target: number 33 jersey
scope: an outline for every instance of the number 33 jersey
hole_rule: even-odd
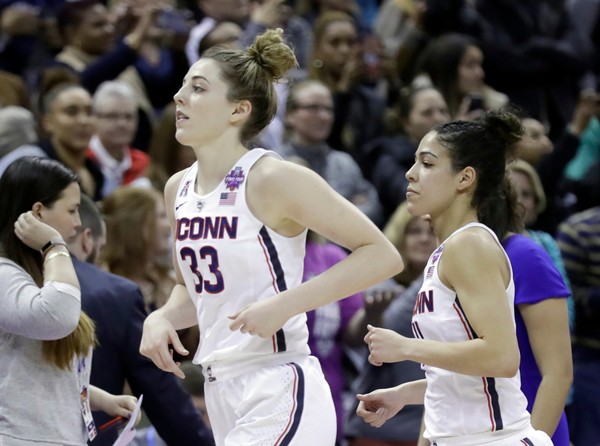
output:
[[[246,201],[246,187],[252,166],[263,156],[279,156],[273,152],[262,149],[252,149],[240,158],[215,190],[202,196],[195,193],[197,162],[190,167],[180,183],[175,200],[176,231],[174,235],[177,261],[189,294],[196,307],[200,331],[200,344],[193,362],[202,365],[209,380],[223,380],[265,365],[285,362],[299,355],[308,355],[306,317],[302,314],[291,318],[270,340],[228,329],[232,321],[227,317],[237,313],[248,305],[299,285],[302,278],[306,231],[294,237],[285,237],[268,228],[251,213]]]

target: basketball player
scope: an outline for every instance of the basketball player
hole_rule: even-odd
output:
[[[506,227],[514,225],[516,202],[505,173],[506,153],[524,134],[519,121],[514,115],[500,112],[487,112],[480,120],[472,122],[458,121],[439,126],[425,136],[418,147],[415,164],[406,174],[409,184],[407,192],[408,209],[413,216],[429,214],[440,245],[432,254],[424,271],[424,281],[414,306],[412,324],[415,338],[406,338],[390,330],[371,327],[365,338],[370,350],[369,361],[373,364],[409,360],[422,363],[427,378],[357,396],[360,401],[357,413],[373,426],[379,426],[408,404],[425,404],[425,437],[434,445],[488,446],[553,445],[550,439],[544,432],[533,429],[518,374],[519,358],[514,319],[514,285],[510,263],[496,235],[506,233]],[[506,215],[506,219],[497,219],[496,215]]]
[[[280,159],[273,153],[262,149],[247,150],[245,144],[269,123],[277,110],[273,82],[297,63],[291,49],[283,42],[282,30],[271,30],[258,37],[248,50],[210,49],[190,69],[176,98],[177,141],[193,148],[197,161],[192,167],[171,177],[164,192],[175,241],[174,252],[178,282],[166,304],[146,319],[140,351],[154,361],[158,367],[184,377],[178,365],[173,361],[169,345],[182,355],[187,354],[174,331],[199,323],[201,338],[194,362],[202,366],[206,381],[206,403],[217,445],[309,445],[332,446],[335,441],[336,420],[330,394],[317,360],[309,354],[305,312],[362,290],[397,273],[403,266],[399,254],[372,223],[360,211],[332,190],[318,175],[307,169]],[[305,239],[307,227],[351,251],[351,255],[321,275],[301,285]]]

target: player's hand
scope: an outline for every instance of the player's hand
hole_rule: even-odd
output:
[[[380,366],[384,363],[397,362],[407,359],[404,355],[403,351],[407,338],[399,334],[392,330],[374,327],[371,325],[367,325],[368,331],[364,338],[365,343],[368,345],[369,351],[368,361],[375,366]]]
[[[279,330],[290,317],[284,310],[285,306],[278,301],[278,296],[275,296],[249,305],[239,312],[228,317],[233,321],[230,325],[230,329],[234,331],[239,329],[241,333],[246,333],[263,338],[270,338]]]
[[[356,412],[365,422],[376,428],[380,427],[388,420],[397,414],[406,404],[402,397],[402,393],[396,388],[390,388],[386,389],[379,389],[367,394],[358,394],[357,398],[359,402]]]
[[[41,221],[34,215],[31,210],[20,215],[14,225],[16,235],[24,244],[33,249],[40,250],[49,240],[58,238],[62,239],[61,235],[56,229]]]
[[[173,360],[173,349],[183,356],[187,356],[190,352],[183,346],[175,329],[171,323],[159,313],[155,312],[149,315],[144,322],[143,333],[140,348],[140,353],[145,356],[151,359],[161,370],[173,373],[180,378],[185,378],[185,375],[180,368],[180,363]]]

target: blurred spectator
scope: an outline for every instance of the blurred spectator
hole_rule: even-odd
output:
[[[422,280],[423,270],[429,257],[436,246],[436,240],[429,222],[419,217],[413,217],[408,213],[406,202],[399,206],[383,231],[401,254],[405,262],[405,269],[390,282],[384,284],[393,292],[394,298],[383,314],[383,327],[391,329],[407,337],[413,337],[411,324],[413,309]],[[375,429],[351,411],[346,432],[350,446],[416,446],[419,436],[423,411],[423,406],[414,405],[405,408],[381,428]],[[380,387],[389,387],[425,377],[419,364],[408,361],[384,364],[380,367],[375,367],[366,361],[367,352],[364,358],[364,366],[353,386],[354,391],[360,393],[369,392]]]
[[[406,261],[405,269],[393,279],[400,285],[407,288],[416,280],[420,278],[429,257],[437,245],[434,234],[428,219],[411,216],[408,212],[407,207],[407,203],[403,202],[398,207],[385,226],[383,231],[386,236],[394,245]]]
[[[193,23],[190,12],[184,9],[176,9],[171,6],[172,0],[157,0],[150,2],[127,0],[121,0],[114,3],[111,11],[125,9],[125,15],[121,18],[123,29],[120,34],[127,34],[132,32],[150,16],[147,32],[143,35],[134,63],[120,74],[118,79],[127,82],[135,92],[140,113],[137,132],[132,145],[147,152],[151,132],[157,118],[162,112],[165,106],[171,102],[174,95],[180,88],[181,82],[189,67],[184,48]]]
[[[592,71],[586,76],[582,82],[584,88],[597,89],[600,84],[600,2],[597,0],[568,0],[567,6],[572,17],[573,23],[577,24],[577,28],[586,36],[590,39],[594,49]]]
[[[250,46],[256,36],[263,33],[266,29],[273,28],[282,28],[284,31],[284,37],[286,41],[293,49],[300,69],[306,71],[308,68],[310,57],[310,52],[313,46],[313,32],[310,24],[302,17],[296,13],[289,1],[283,0],[250,0],[250,16],[244,27],[244,32],[240,40],[240,46],[245,47]]]
[[[575,327],[573,337],[573,355],[574,367],[573,400],[568,411],[571,440],[574,445],[596,444],[600,436],[600,405],[596,404],[600,396],[597,377],[600,373],[600,327],[598,323],[600,316],[600,260],[597,254],[600,250],[600,207],[595,207],[571,216],[559,226],[557,238],[572,287],[575,304]]]
[[[21,445],[42,444],[81,445],[99,433],[90,410],[101,410],[112,416],[130,417],[137,401],[133,396],[113,395],[90,384],[92,350],[96,343],[94,323],[81,309],[80,285],[65,240],[74,236],[80,223],[78,209],[81,194],[76,175],[58,162],[41,157],[24,157],[11,164],[0,181],[0,269],[3,309],[0,315],[0,330],[2,338],[0,345],[0,385],[2,392],[0,403],[0,442],[5,445]],[[22,397],[25,392],[34,399],[24,405]]]
[[[480,43],[485,57],[485,68],[489,84],[510,97],[511,101],[524,108],[530,116],[548,126],[552,140],[565,128],[573,114],[580,88],[578,83],[582,75],[591,68],[593,50],[590,40],[573,21],[565,0],[476,0],[476,8],[486,23],[486,31]]]
[[[143,178],[136,180],[135,184],[144,185],[148,185],[148,183],[158,191],[162,193],[167,180],[174,174],[191,166],[197,160],[191,147],[184,146],[175,139],[176,124],[175,117],[175,103],[171,102],[165,109],[162,115],[156,124],[152,136],[150,146],[150,163],[146,172]]]
[[[36,131],[36,123],[34,115],[28,110],[21,107],[11,106],[0,108],[0,177],[13,161],[24,156],[46,156],[45,152],[38,146],[39,137]]]
[[[166,301],[174,284],[174,274],[170,263],[171,245],[170,232],[162,195],[153,189],[134,187],[119,187],[103,200],[102,206],[107,226],[107,244],[102,257],[102,264],[111,272],[127,278],[137,283],[141,288],[147,312],[150,312],[162,306]],[[132,262],[133,257],[136,261]]]
[[[286,124],[289,130],[288,139],[279,152],[286,158],[296,157],[300,159],[323,178],[339,193],[359,208],[373,221],[377,224],[382,224],[382,209],[375,188],[363,176],[359,166],[350,155],[334,148],[327,143],[327,139],[330,134],[334,120],[334,107],[332,94],[326,85],[316,80],[308,80],[297,84],[291,89],[286,112]]]
[[[579,146],[575,155],[567,165],[565,171],[565,175],[568,180],[576,182],[584,179],[591,165],[600,160],[600,122],[597,116],[592,116],[587,127],[581,135]]]
[[[5,0],[0,3],[0,69],[20,76],[24,75],[29,64],[31,56],[36,45],[38,36],[42,27],[40,16],[41,12],[40,2],[36,1],[23,1]]]
[[[437,125],[446,122],[450,119],[446,103],[439,91],[429,86],[422,87],[408,87],[402,90],[399,100],[391,113],[391,135],[374,140],[364,148],[365,162],[362,169],[368,171],[368,177],[377,190],[384,209],[384,220],[388,218],[404,200],[408,181],[405,177],[406,173],[414,163],[416,150],[422,138],[433,128]]]
[[[572,133],[577,137],[573,144],[578,144],[575,154],[570,153],[572,157],[568,162],[564,171],[564,180],[561,191],[565,207],[569,206],[570,213],[580,212],[589,208],[600,205],[600,123],[597,119],[600,115],[600,94],[593,92],[587,91],[582,93],[570,127]]]
[[[415,76],[416,63],[421,53],[431,40],[447,33],[458,33],[478,37],[482,32],[482,23],[470,1],[460,0],[385,0],[380,8],[375,27],[376,34],[382,39],[387,54],[395,59],[398,76],[406,86],[410,84]]]
[[[319,16],[325,13],[332,12],[341,12],[350,15],[357,24],[357,29],[362,37],[372,31],[367,21],[362,15],[361,9],[357,0],[297,0],[296,10],[298,14],[310,23],[314,28]]]
[[[372,305],[368,312],[363,308],[365,304],[362,292],[353,295],[307,312],[307,325],[309,334],[308,343],[312,355],[318,358],[325,377],[331,390],[337,417],[337,438],[336,445],[341,445],[343,437],[345,413],[344,406],[344,396],[349,387],[344,364],[344,346],[361,346],[363,338],[367,331],[366,327],[367,323],[378,324],[381,320],[381,314],[386,305]],[[347,253],[340,247],[330,242],[325,241],[315,233],[309,231],[307,238],[304,265],[303,282],[307,281],[316,276],[347,257]]]
[[[242,34],[243,30],[239,25],[234,22],[228,21],[223,21],[215,23],[214,27],[207,31],[207,33],[199,43],[198,54],[200,56],[209,48],[216,45],[224,46],[234,48],[238,47],[238,42]]]
[[[8,71],[0,70],[0,107],[5,107],[10,105],[23,107],[28,109],[31,108],[31,102],[28,89],[22,77],[9,72]]]
[[[364,157],[361,151],[365,144],[374,139],[383,135],[384,131],[383,113],[386,101],[374,89],[366,84],[366,68],[360,45],[358,30],[352,17],[346,13],[335,11],[329,11],[319,16],[314,24],[314,47],[310,69],[309,78],[323,82],[332,91],[334,102],[334,124],[327,141],[331,146],[348,153],[361,165]]]
[[[112,21],[108,10],[100,0],[74,0],[63,4],[57,13],[57,24],[64,42],[64,48],[56,57],[57,62],[78,74],[84,87],[92,93],[104,80],[111,80],[115,78],[135,62],[143,42],[150,30],[153,21],[158,9],[152,3],[148,3],[143,19],[139,20],[134,30],[122,38],[115,34],[115,25]]]
[[[141,8],[128,7],[116,10],[123,12],[114,19],[106,6],[99,0],[76,0],[64,3],[57,13],[57,25],[64,42],[64,46],[61,52],[57,54],[51,70],[69,70],[77,74],[82,85],[92,94],[102,82],[124,76],[135,88],[139,95],[140,117],[139,129],[135,145],[144,150],[148,143],[144,136],[150,132],[155,115],[144,84],[148,79],[140,77],[139,72],[145,68],[144,61],[153,58],[165,63],[163,70],[150,69],[153,75],[159,77],[174,70],[173,64],[165,62],[163,54],[148,54],[148,47],[158,14],[166,7],[161,1],[145,2]],[[169,92],[169,85],[165,83],[165,88],[156,88],[155,83],[150,90],[159,96],[167,93],[170,98],[175,91]],[[177,72],[173,74],[180,80],[183,74]],[[124,33],[118,34],[116,27]],[[42,77],[43,84],[46,73]]]
[[[568,300],[570,293],[548,252],[535,241],[523,234],[507,233],[502,241],[513,270],[515,293],[515,319],[517,339],[521,358],[519,370],[520,374],[520,387],[527,399],[527,409],[531,414],[531,425],[552,437],[552,444],[556,446],[570,446],[566,415],[564,410],[573,378],[572,360],[569,329]]]
[[[190,66],[199,59],[199,48],[202,40],[211,30],[215,28],[216,24],[223,21],[230,21],[238,25],[243,28],[248,20],[250,12],[249,5],[249,0],[197,0],[196,3],[202,17],[198,24],[192,28],[185,46],[185,52]]]
[[[531,164],[536,170],[540,178],[546,197],[546,207],[539,215],[532,227],[554,235],[558,224],[576,210],[583,209],[582,206],[590,196],[590,187],[581,195],[578,182],[565,179],[565,171],[573,160],[580,152],[588,128],[593,125],[593,117],[598,114],[600,107],[597,94],[588,91],[581,94],[569,123],[553,142],[547,135],[547,129],[541,122],[521,112],[521,118],[525,131],[525,135],[517,144],[515,149],[517,158],[523,159]],[[516,107],[512,108],[517,111]]]
[[[509,168],[509,174],[514,188],[517,194],[518,200],[524,210],[523,222],[524,224],[524,235],[528,236],[545,249],[551,258],[554,265],[561,275],[566,287],[570,290],[570,283],[558,245],[554,237],[549,233],[539,230],[532,229],[537,217],[546,207],[546,197],[542,184],[536,171],[530,164],[520,158],[510,163]],[[569,308],[570,326],[573,325],[574,312],[572,299],[569,295]]]
[[[98,206],[88,196],[82,196],[80,208],[81,225],[75,237],[69,241],[69,251],[75,256],[74,265],[81,287],[83,308],[94,321],[99,345],[95,346],[90,382],[112,393],[121,393],[126,382],[136,397],[144,395],[142,407],[157,430],[170,444],[204,446],[210,446],[214,444],[210,433],[203,423],[190,398],[179,386],[176,377],[157,368],[146,358],[139,353],[142,329],[146,314],[140,289],[134,282],[102,270],[96,266],[106,241],[106,229]],[[117,429],[101,431],[92,444],[96,446],[111,446],[117,438]],[[94,415],[97,425],[102,425],[111,418],[97,411]]]
[[[95,121],[92,111],[92,99],[90,95],[84,88],[77,84],[67,83],[60,83],[41,97],[41,116],[43,128],[49,137],[40,144],[42,148],[51,158],[59,160],[74,171],[80,179],[82,191],[96,200],[101,198],[104,179],[103,175],[97,163],[87,156],[90,141],[95,129]]]
[[[473,119],[485,111],[502,107],[508,103],[508,97],[485,84],[485,72],[482,67],[483,59],[483,53],[474,40],[464,34],[449,33],[432,40],[425,49],[419,58],[417,71],[419,75],[413,82],[418,84],[430,82],[442,93],[447,104],[450,115],[453,119]]]
[[[121,81],[107,81],[100,85],[93,97],[93,110],[97,120],[96,134],[92,138],[90,143],[91,157],[99,164],[104,175],[104,185],[101,196],[106,196],[119,186],[129,184],[144,173],[149,163],[150,159],[147,154],[131,146],[137,127],[137,101],[135,92],[128,84]]]

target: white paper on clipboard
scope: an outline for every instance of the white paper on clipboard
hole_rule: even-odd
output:
[[[135,426],[139,413],[141,409],[141,404],[143,399],[143,395],[140,395],[135,408],[130,417],[128,422],[115,442],[112,446],[125,446],[129,444],[135,437],[136,431]]]

